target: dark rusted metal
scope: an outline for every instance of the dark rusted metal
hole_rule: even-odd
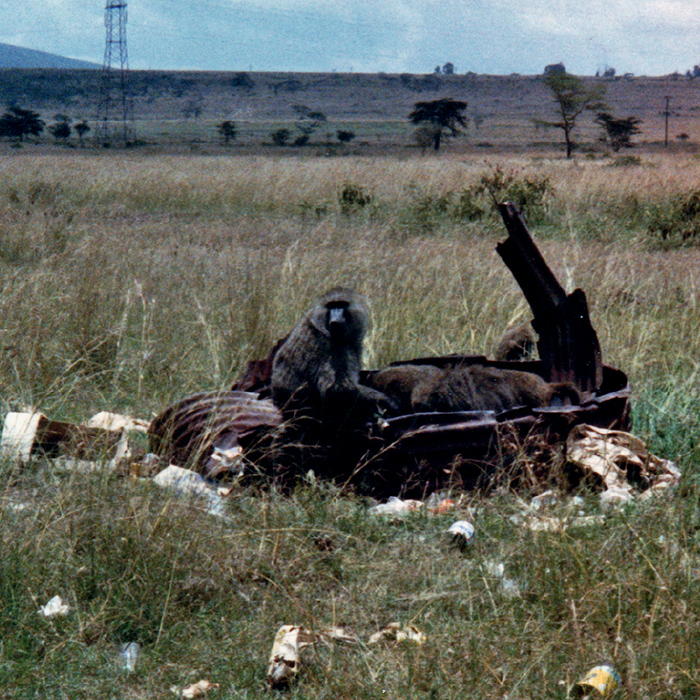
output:
[[[151,452],[166,457],[170,462],[202,471],[214,448],[227,449],[239,445],[246,447],[261,433],[279,425],[282,420],[281,414],[270,399],[261,399],[257,393],[238,391],[198,393],[168,407],[152,421],[149,430],[149,448]]]
[[[262,395],[269,395],[269,387],[271,379],[273,358],[277,351],[286,340],[286,336],[276,342],[266,358],[263,360],[253,360],[249,361],[243,373],[236,381],[231,388],[233,390],[254,392],[258,392]]]
[[[33,452],[43,453],[50,457],[67,456],[75,459],[90,460],[99,460],[112,455],[122,435],[121,431],[112,431],[52,420],[41,416],[37,430]]]
[[[505,437],[510,446],[525,445],[534,439],[550,447],[563,444],[573,426],[582,423],[611,429],[628,430],[630,426],[629,396],[630,390],[626,375],[615,367],[603,366],[603,378],[599,391],[582,405],[534,409],[518,408],[498,414],[491,412],[431,413],[404,415],[384,421],[379,434],[385,444],[375,460],[370,460],[367,469],[377,473],[376,483],[365,473],[361,483],[363,489],[379,496],[401,494],[412,497],[420,497],[434,490],[449,487],[470,488],[490,485],[512,457],[504,454]],[[544,368],[540,362],[497,362],[475,358],[449,357],[431,358],[431,363],[442,366],[465,361],[478,362],[491,367],[503,367],[542,374]]]
[[[581,405],[535,409],[519,408],[499,414],[492,412],[426,413],[395,416],[379,423],[372,431],[368,444],[374,446],[347,482],[374,496],[401,494],[418,497],[447,486],[471,488],[493,483],[493,479],[513,458],[512,446],[531,444],[560,447],[573,426],[580,423],[626,431],[630,424],[630,387],[623,371],[602,364],[599,342],[589,318],[585,294],[579,289],[567,295],[545,262],[525,226],[522,216],[514,205],[504,204],[499,207],[510,236],[496,248],[520,285],[534,315],[533,325],[539,336],[540,361],[489,361],[485,357],[456,355],[414,359],[395,363],[431,364],[439,367],[474,364],[532,372],[549,381],[568,381],[578,388],[582,395]],[[278,342],[265,360],[251,362],[232,391],[196,394],[168,408],[152,422],[150,430],[151,451],[168,456],[174,462],[204,471],[214,449],[248,444],[247,439],[259,439],[281,424],[281,414],[269,399],[271,364]],[[363,371],[360,380],[367,383],[374,371]],[[297,473],[304,472],[304,464],[299,464]],[[270,469],[275,477],[275,464]]]
[[[513,203],[505,203],[498,206],[509,235],[507,239],[496,246],[497,251],[514,276],[533,311],[534,319],[532,324],[539,337],[537,345],[544,369],[543,378],[553,382],[569,381],[582,392],[596,392],[603,381],[601,352],[597,336],[590,322],[585,294],[580,288],[567,295],[547,265],[528,232],[521,214]]]

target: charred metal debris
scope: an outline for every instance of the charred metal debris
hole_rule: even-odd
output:
[[[299,434],[287,431],[281,413],[270,399],[271,367],[279,342],[265,360],[253,360],[230,391],[195,394],[167,408],[149,425],[149,451],[210,477],[235,475],[276,483],[285,488],[308,471],[376,497],[398,496],[422,497],[442,488],[488,488],[505,481],[511,485],[536,480],[539,486],[558,477],[556,465],[562,463],[567,438],[574,426],[585,424],[605,429],[628,430],[630,423],[630,390],[625,372],[603,364],[597,334],[591,325],[584,291],[577,289],[567,295],[545,262],[530,235],[520,212],[513,203],[498,206],[509,236],[495,248],[523,291],[533,313],[532,325],[537,333],[538,361],[493,361],[481,356],[456,356],[417,358],[394,363],[450,367],[470,365],[520,370],[537,374],[548,382],[568,382],[580,395],[579,405],[513,409],[504,412],[478,411],[410,413],[378,420],[360,435],[345,436],[343,444],[334,444],[332,439],[298,440]],[[362,371],[360,383],[368,383],[376,370]]]

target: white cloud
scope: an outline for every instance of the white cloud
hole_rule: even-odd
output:
[[[429,72],[435,64],[453,61],[459,71],[494,72],[540,72],[545,63],[561,60],[574,72],[591,73],[608,60],[620,70],[652,74],[688,69],[700,59],[695,37],[700,29],[699,4],[690,0],[468,0],[260,0],[129,0],[128,41],[131,67],[239,70],[351,70],[399,72]],[[105,38],[103,0],[7,0],[0,4],[0,42],[101,62]]]

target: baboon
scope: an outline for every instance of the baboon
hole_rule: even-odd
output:
[[[380,391],[390,399],[397,407],[401,414],[415,413],[415,396],[418,391],[422,391],[422,387],[433,385],[443,376],[444,370],[433,365],[425,364],[406,364],[392,366],[375,373],[369,381],[372,387]]]
[[[357,402],[375,404],[387,400],[380,392],[360,384],[362,346],[368,323],[368,310],[363,298],[348,288],[336,287],[325,293],[314,307],[305,314],[282,344],[273,358],[271,384],[273,402],[284,411],[291,406],[295,409],[304,406],[320,412],[319,417],[328,411],[335,413],[337,408],[350,410]]]
[[[315,306],[304,315],[281,345],[273,358],[271,380],[272,399],[281,410],[286,422],[277,444],[281,452],[280,471],[299,470],[301,465],[335,477],[348,477],[365,451],[369,427],[382,410],[395,410],[390,400],[378,390],[360,384],[363,339],[367,330],[368,310],[363,298],[347,288],[334,288],[324,294]]]
[[[536,337],[529,323],[525,323],[518,326],[512,327],[506,331],[494,350],[494,358],[498,361],[516,361],[529,360],[534,358],[536,349]]]
[[[572,385],[565,383],[549,383],[534,373],[491,367],[476,364],[449,366],[441,369],[431,365],[397,365],[378,372],[372,379],[372,386],[385,393],[405,412],[495,411],[499,413],[517,407],[541,407],[555,405],[577,404],[579,400],[578,392]]]

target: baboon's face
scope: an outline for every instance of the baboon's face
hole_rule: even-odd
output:
[[[329,302],[326,306],[326,326],[329,331],[332,342],[341,343],[345,341],[349,336],[351,329],[351,324],[352,320],[348,302],[338,301],[336,302]]]

